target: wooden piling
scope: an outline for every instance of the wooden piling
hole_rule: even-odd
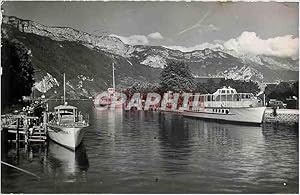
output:
[[[18,118],[17,121],[17,127],[16,131],[17,129],[16,136],[16,142],[20,141],[19,140],[19,134],[20,122],[20,118]]]
[[[43,125],[44,133],[46,133],[46,130],[47,126],[46,128],[47,121],[47,117],[48,119],[47,114],[47,112],[43,112]]]

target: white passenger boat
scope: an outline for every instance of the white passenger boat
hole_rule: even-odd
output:
[[[198,103],[196,106],[189,105],[189,108],[185,110],[181,113],[183,116],[200,118],[217,120],[234,122],[254,124],[262,124],[264,114],[266,107],[262,106],[262,102],[256,97],[251,93],[238,93],[235,89],[228,87],[223,87],[212,94],[208,94],[200,95]]]
[[[83,116],[80,111],[79,113],[77,107],[73,106],[67,105],[67,102],[65,102],[65,75],[64,78],[64,105],[60,105],[54,108],[54,112],[53,113],[52,118],[47,124],[47,133],[50,139],[51,139],[56,142],[73,150],[77,149],[76,148],[81,142],[85,132],[84,128],[89,126],[88,122],[86,122],[83,118]]]

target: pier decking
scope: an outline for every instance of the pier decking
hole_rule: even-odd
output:
[[[7,115],[2,115],[1,118],[1,131],[7,131],[7,133],[15,135],[13,140],[11,137],[7,140],[13,142],[25,142],[26,144],[32,142],[42,142],[46,141],[47,137],[46,134],[45,123],[39,121],[42,120],[38,117],[23,115],[22,114],[16,115],[9,114]]]

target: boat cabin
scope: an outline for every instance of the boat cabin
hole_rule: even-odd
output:
[[[80,112],[79,113],[77,107],[68,105],[60,105],[54,108],[55,112],[55,119],[56,119],[58,123],[62,124],[67,123],[73,123],[77,122],[82,121],[82,116]]]
[[[234,89],[230,87],[224,87],[222,88],[217,90],[215,93],[211,94],[206,94],[200,95],[199,100],[199,106],[202,107],[253,107],[258,106],[259,101],[257,97],[256,97],[251,93],[239,93]]]
[[[216,102],[217,101],[238,101],[249,100],[253,100],[257,98],[251,93],[236,93],[238,92],[234,89],[230,87],[226,88],[227,87],[222,87],[224,88],[218,89],[211,97],[213,98],[214,96]],[[209,99],[208,97],[207,99]]]

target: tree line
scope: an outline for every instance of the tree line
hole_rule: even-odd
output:
[[[280,82],[279,84],[275,85],[268,85],[265,89],[265,93],[267,98],[270,99],[276,99],[285,102],[287,98],[293,98],[293,96],[298,98],[299,90],[299,81],[294,81],[296,82]]]
[[[22,96],[28,96],[31,94],[31,90],[34,82],[34,70],[31,61],[31,55],[30,50],[28,50],[24,44],[16,39],[1,38],[1,43],[2,41],[1,56],[2,73],[1,82],[1,105],[2,111],[14,105],[21,104]]]
[[[214,93],[218,89],[224,86],[231,87],[235,89],[239,92],[250,93],[257,94],[260,90],[259,85],[255,82],[251,81],[245,81],[229,79],[223,80],[219,82],[215,82],[213,79],[209,79],[204,83],[197,83],[194,78],[191,72],[190,67],[183,62],[179,62],[171,61],[165,67],[161,73],[159,82],[155,83],[147,83],[143,82],[137,83],[123,91],[129,95],[129,96],[135,93],[143,93],[154,92],[162,94],[168,91],[178,92],[201,93],[201,94]]]

